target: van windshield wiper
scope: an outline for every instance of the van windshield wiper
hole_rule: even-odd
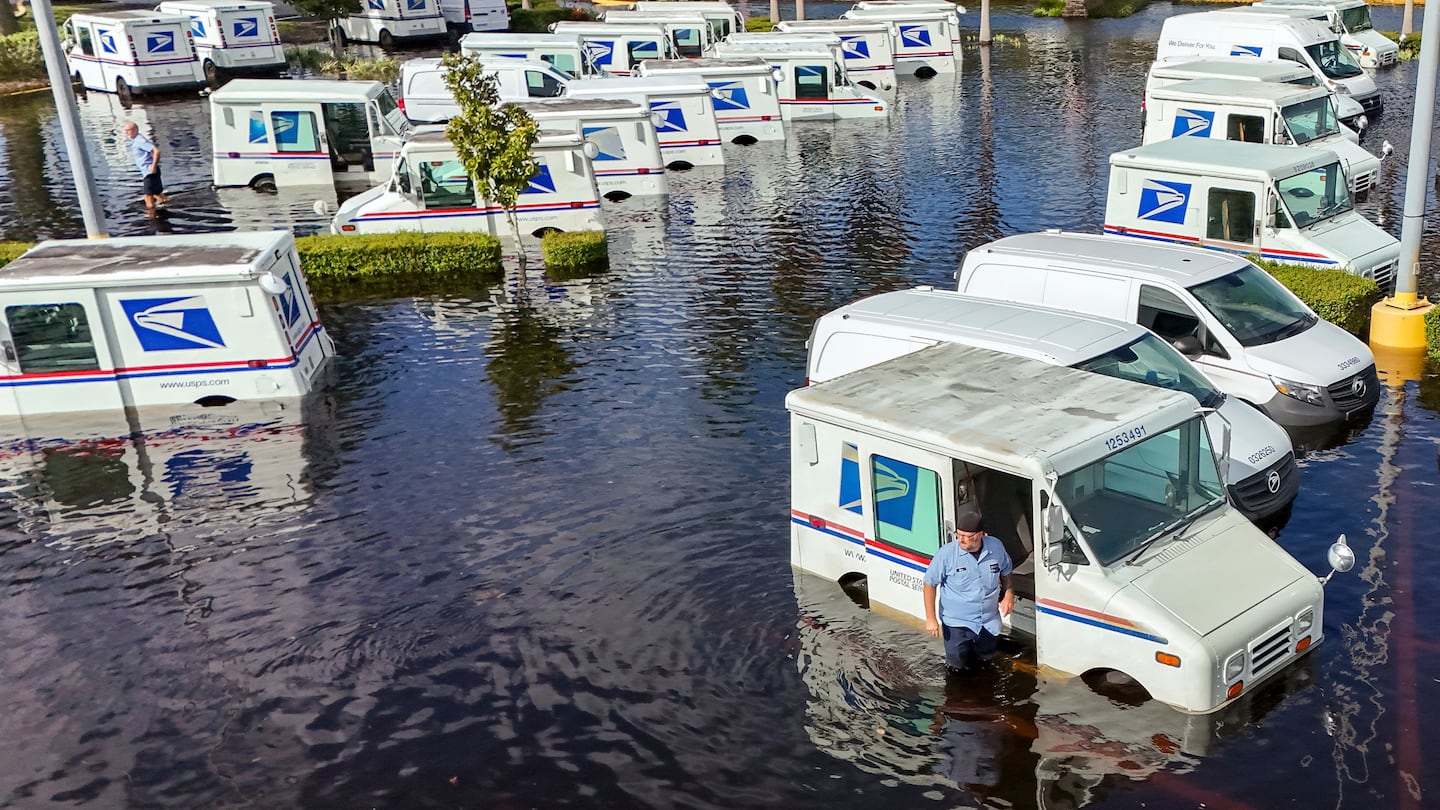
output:
[[[1224,502],[1223,498],[1216,497],[1199,507],[1169,523],[1151,534],[1125,561],[1124,565],[1133,565],[1137,559],[1157,541],[1175,532],[1174,539],[1179,539],[1198,518]]]

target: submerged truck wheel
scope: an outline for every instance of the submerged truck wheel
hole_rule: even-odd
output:
[[[276,193],[278,189],[274,176],[269,174],[264,174],[253,179],[250,184],[251,188],[258,192],[267,193]]]
[[[666,164],[666,168],[670,170],[681,171],[688,170],[694,168],[693,164],[687,161],[681,160],[677,160]]]
[[[218,84],[221,77],[219,68],[213,61],[207,59],[204,63],[203,69],[206,80],[211,86]]]
[[[117,78],[115,84],[115,91],[122,105],[129,105],[133,100],[133,94],[131,89],[127,82],[122,78]]]
[[[1081,680],[1095,693],[1110,700],[1130,706],[1139,706],[1151,700],[1151,696],[1144,686],[1126,674],[1117,670],[1092,670],[1081,676]]]
[[[938,75],[936,70],[928,66],[922,66],[916,70],[914,74],[917,79],[929,79]]]
[[[732,143],[743,145],[753,145],[758,143],[758,139],[751,135],[745,134],[741,134],[732,139]]]

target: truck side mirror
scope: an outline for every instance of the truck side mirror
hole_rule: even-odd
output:
[[[1063,562],[1064,554],[1062,543],[1056,542],[1054,543],[1048,543],[1044,548],[1042,558],[1043,564],[1048,568],[1052,568],[1058,566]]]
[[[1356,560],[1354,551],[1348,546],[1345,535],[1341,534],[1328,550],[1327,555],[1327,560],[1332,570],[1319,580],[1322,586],[1326,584],[1335,573],[1345,573],[1351,570]]]
[[[1042,490],[1041,495],[1041,560],[1046,567],[1060,566],[1064,558],[1064,548],[1063,544],[1065,513],[1059,502],[1050,495],[1054,490],[1056,480],[1053,476],[1047,475],[1047,483],[1050,487],[1049,491]]]

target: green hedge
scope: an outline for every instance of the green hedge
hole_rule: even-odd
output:
[[[1426,340],[1430,355],[1436,359],[1440,359],[1440,306],[1437,306],[1425,315],[1424,321],[1425,325]]]
[[[1399,44],[1399,50],[1398,57],[1403,60],[1413,59],[1418,57],[1421,45],[1421,32],[1415,32],[1407,35],[1402,39],[1399,32],[1389,31],[1381,31],[1383,35]]]
[[[608,246],[604,231],[593,231],[553,232],[545,234],[541,240],[542,254],[547,273],[599,270],[608,265]]]
[[[501,252],[499,239],[487,233],[433,233],[402,232],[387,234],[361,235],[320,235],[297,238],[296,243],[307,279],[323,281],[356,281],[379,280],[401,277],[445,277],[491,275],[501,272]]]
[[[46,74],[38,33],[31,31],[23,31],[18,33],[0,37],[0,81],[8,81],[45,78]]]
[[[769,32],[773,30],[774,25],[767,15],[766,17],[759,16],[750,17],[745,20],[745,30],[748,32]]]
[[[1254,262],[1265,269],[1306,303],[1321,317],[1362,338],[1368,334],[1371,309],[1384,295],[1375,282],[1337,269],[1322,269],[1306,266],[1285,264],[1252,258]]]
[[[0,268],[21,255],[33,245],[33,243],[13,242],[0,241]]]
[[[558,21],[575,20],[585,21],[595,19],[594,15],[588,13],[581,9],[562,8],[550,6],[527,9],[515,9],[510,12],[510,31],[526,33],[547,33],[550,25]]]

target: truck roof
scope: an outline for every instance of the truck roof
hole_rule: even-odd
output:
[[[590,113],[597,115],[629,117],[647,117],[651,114],[647,105],[632,100],[618,99],[592,98],[577,98],[536,99],[523,102],[515,102],[515,105],[537,118],[574,117],[579,114]]]
[[[775,31],[786,32],[793,31],[799,33],[812,31],[876,31],[883,30],[888,31],[889,27],[886,20],[878,19],[868,20],[846,19],[821,19],[817,20],[781,21],[775,25]]]
[[[1256,59],[1252,57],[1217,57],[1201,59],[1179,59],[1154,62],[1150,69],[1150,76],[1171,77],[1230,77],[1266,81],[1286,82],[1301,78],[1314,77],[1314,72],[1307,66],[1284,60]]]
[[[182,22],[188,26],[190,22],[188,17],[180,13],[146,10],[117,10],[111,11],[77,12],[70,16],[110,20],[120,23],[173,23]]]
[[[695,59],[643,60],[640,64],[646,73],[702,73],[723,72],[746,73],[769,73],[772,69],[768,62],[758,57],[743,57],[731,58],[704,57]]]
[[[1186,394],[960,344],[942,343],[787,394],[787,409],[949,453],[994,460],[1029,458],[1038,469],[1048,469],[1056,458],[1076,449],[1096,459],[1107,454],[1103,441],[1125,427],[1148,417],[1147,432],[1154,434],[1195,416],[1195,400]]]
[[[628,96],[638,93],[652,93],[709,94],[711,89],[703,78],[677,75],[655,76],[591,78],[569,83],[566,91],[568,96],[577,97],[604,98],[606,93],[615,93]]]
[[[500,47],[507,47],[519,44],[545,45],[550,44],[571,44],[580,42],[578,35],[572,33],[558,32],[537,33],[527,32],[520,33],[498,32],[472,32],[463,36],[459,43],[462,50],[489,46]]]
[[[421,128],[411,135],[401,147],[402,154],[408,155],[413,151],[431,151],[443,148],[454,154],[454,145],[448,140],[443,124]],[[579,133],[569,129],[538,129],[535,148],[577,147],[584,142]]]
[[[987,252],[1026,256],[1052,265],[1083,268],[1086,264],[1098,264],[1124,271],[1125,275],[1138,278],[1151,277],[1168,279],[1182,286],[1189,286],[1228,274],[1251,264],[1245,259],[1236,255],[1199,248],[1102,235],[1063,232],[1057,230],[1009,236],[970,251],[964,260],[968,264],[972,257],[983,257]]]
[[[1308,146],[1301,151],[1291,146],[1249,143],[1234,141],[1192,137],[1165,140],[1116,152],[1111,155],[1109,164],[1226,177],[1252,177],[1259,175],[1282,179],[1338,160],[1332,151]]]
[[[122,237],[100,240],[76,239],[44,241],[0,269],[0,289],[81,288],[128,283],[153,283],[220,278],[241,279],[252,277],[275,256],[290,249],[294,239],[289,230]]]
[[[716,43],[715,50],[718,57],[727,54],[762,54],[775,58],[787,56],[824,56],[833,54],[833,50],[840,45],[839,37],[832,39],[821,39],[811,35],[798,35],[792,39],[752,40],[736,40],[732,38]]]
[[[385,88],[379,81],[316,79],[291,80],[287,79],[249,79],[237,78],[228,82],[210,95],[211,102],[230,103],[243,103],[261,101],[299,102],[326,99],[338,99],[362,102],[376,96]]]
[[[159,8],[164,9],[174,8],[179,9],[200,8],[221,11],[273,10],[273,4],[267,0],[166,0],[160,4]]]
[[[1248,81],[1241,79],[1217,78],[1201,78],[1182,81],[1149,91],[1151,95],[1158,98],[1177,97],[1202,97],[1219,101],[1232,100],[1243,106],[1254,106],[1243,103],[1249,100],[1280,105],[1330,96],[1330,89],[1317,86],[1309,87],[1285,83]]]

